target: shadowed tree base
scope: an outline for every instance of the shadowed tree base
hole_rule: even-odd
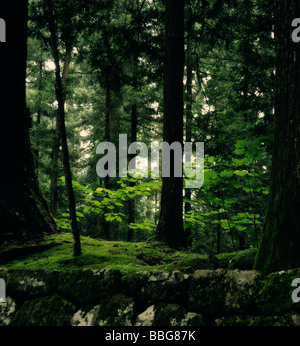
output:
[[[50,214],[46,203],[40,191],[34,169],[34,162],[29,137],[29,129],[31,125],[30,112],[26,111],[25,92],[27,46],[27,1],[3,0],[1,4],[1,13],[7,24],[7,43],[0,43],[0,62],[1,74],[0,85],[1,89],[0,98],[0,126],[1,130],[0,145],[0,247],[4,247],[9,243],[17,241],[24,241],[34,238],[40,238],[46,233],[51,233],[57,231],[54,221]]]
[[[46,203],[38,187],[34,173],[31,178],[26,179],[20,177],[20,174],[9,174],[9,172],[5,172],[6,174],[1,173],[0,191],[1,189],[0,206],[0,248],[5,244],[17,241],[20,242],[24,242],[35,238],[41,238],[45,234],[53,233],[57,231],[54,221],[50,214]]]

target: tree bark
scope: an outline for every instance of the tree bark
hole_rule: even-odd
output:
[[[54,15],[52,5],[52,1],[48,0],[47,3],[48,9],[49,23],[49,27],[51,38],[51,46],[55,65],[56,87],[56,94],[58,105],[58,120],[60,132],[61,139],[62,153],[62,157],[64,169],[66,186],[68,199],[69,211],[73,236],[74,240],[74,256],[78,256],[81,255],[81,249],[79,229],[77,220],[76,211],[76,205],[73,187],[72,184],[72,175],[70,167],[69,156],[65,123],[64,94],[61,75],[60,68],[58,48],[57,41],[57,36]]]
[[[58,166],[59,150],[61,142],[60,125],[58,118],[58,112],[57,112],[55,133],[53,143],[51,171],[50,197],[50,212],[56,219],[57,215],[57,204],[58,198],[57,194],[58,194],[57,188],[58,174]],[[66,98],[66,90],[69,73],[69,69],[71,61],[72,51],[73,48],[70,44],[67,48],[65,58],[62,77],[62,94],[63,104],[65,104]]]
[[[291,36],[292,30],[291,23],[293,19],[300,17],[300,0],[275,0],[275,28],[276,50],[276,79],[275,102],[275,127],[270,192],[263,232],[257,255],[255,261],[254,268],[266,272],[271,272],[291,268],[300,267],[300,215],[299,211],[300,199],[300,168],[299,164],[300,144],[300,45],[292,41]]]
[[[137,105],[135,101],[132,105],[131,112],[131,143],[133,143],[137,141]],[[130,224],[135,222],[135,200],[134,198],[130,198],[128,202],[128,227]],[[134,233],[133,229],[128,228],[128,241],[131,242],[133,238]],[[130,187],[134,187],[135,183],[134,182],[130,182]],[[136,85],[136,82],[132,84]],[[132,158],[135,156],[134,154]]]
[[[0,55],[1,77],[0,81],[1,91],[0,97],[1,113],[1,127],[2,131],[0,143],[1,150],[0,173],[0,247],[8,241],[18,240],[22,241],[33,238],[41,237],[45,234],[58,231],[49,212],[47,205],[40,191],[34,167],[34,163],[29,136],[30,117],[26,112],[25,89],[27,46],[27,11],[28,1],[4,0],[1,4],[1,17],[5,20],[7,27],[6,43],[0,43]]]
[[[36,125],[39,126],[41,122],[42,106],[42,98],[41,94],[42,90],[43,83],[42,85],[43,79],[43,71],[44,61],[41,59],[38,63],[39,67],[38,84],[38,99],[37,114],[37,118]],[[33,149],[35,159],[36,169],[37,174],[38,176],[39,164],[40,157],[39,152],[39,141],[38,139],[37,146],[34,150]]]
[[[134,100],[131,107],[131,143],[137,142],[137,132],[138,112],[136,100]],[[133,48],[133,67],[132,86],[135,93],[138,87],[137,73],[138,67],[138,44],[134,41]],[[128,202],[128,226],[135,221],[135,198],[130,198]],[[134,230],[128,227],[128,241],[132,241],[134,233]],[[136,182],[130,182],[130,187],[134,187]],[[136,155],[130,155],[129,159],[132,160]]]
[[[170,144],[176,141],[183,144],[183,78],[184,56],[184,1],[180,0],[166,0],[166,30],[165,51],[164,74],[164,109],[163,132],[163,140]],[[183,226],[183,177],[174,177],[174,156],[171,151],[170,159],[170,163],[171,172],[170,177],[162,177],[161,211],[157,230],[159,238],[165,242],[171,247],[175,248],[185,245]]]
[[[110,142],[111,140],[111,109],[111,94],[110,79],[108,75],[106,77],[106,86],[105,107],[105,132],[104,137],[105,135],[105,141]],[[109,240],[110,240],[110,222],[105,220],[105,218],[104,217],[103,230],[104,239]],[[104,179],[104,184],[106,189],[110,189],[110,177],[107,175]],[[107,213],[109,210],[106,208],[105,212]]]
[[[187,36],[186,62],[186,77],[187,75],[186,84],[186,113],[185,134],[185,138],[186,142],[192,142],[192,117],[193,119],[192,110],[192,104],[193,100],[192,89],[192,80],[193,76],[192,61],[192,47],[191,42],[192,26],[191,17],[188,21]],[[186,238],[188,243],[190,242],[191,232],[191,226],[185,227]],[[191,200],[192,196],[191,189],[185,189],[185,195],[186,199]],[[184,206],[185,208],[185,213],[191,212],[191,203],[185,202]]]

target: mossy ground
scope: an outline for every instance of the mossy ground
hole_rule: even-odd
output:
[[[120,241],[104,241],[82,236],[81,238],[82,250],[82,255],[78,257],[73,257],[73,241],[72,234],[68,233],[62,233],[49,236],[44,239],[43,244],[54,243],[58,244],[44,251],[28,255],[11,261],[0,266],[9,269],[43,269],[67,271],[79,269],[119,269],[123,274],[127,274],[143,270],[161,270],[170,271],[179,270],[186,273],[192,273],[198,269],[213,269],[213,265],[210,261],[208,257],[187,251],[177,251],[169,248],[162,243],[155,241],[132,243]],[[235,255],[236,254],[228,254],[226,262]],[[227,256],[222,254],[222,260]]]

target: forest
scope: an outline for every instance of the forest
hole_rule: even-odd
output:
[[[68,259],[83,257],[89,249],[87,239],[113,244],[121,242],[134,250],[133,245],[156,242],[183,253],[213,256],[254,249],[253,268],[266,272],[300,267],[299,159],[300,127],[300,45],[292,40],[292,20],[300,16],[298,1],[276,0],[93,0],[30,0],[17,5],[17,1],[5,1],[1,15],[6,25],[6,41],[0,43],[1,67],[1,126],[3,135],[1,140],[0,247],[3,256],[13,249],[54,234],[68,236]],[[151,147],[157,143],[192,143],[191,165],[184,165],[181,158],[171,149],[168,157],[169,177],[151,173]],[[121,159],[121,135],[126,135],[127,144],[138,143]],[[201,186],[194,187],[190,184],[197,169],[205,176]],[[196,143],[204,144],[203,162],[197,167]],[[102,143],[110,143],[117,149],[108,157],[109,148]],[[181,177],[174,171],[183,165]],[[108,175],[112,164],[115,175]],[[99,165],[107,175],[100,175]],[[164,158],[160,157],[159,168]]]

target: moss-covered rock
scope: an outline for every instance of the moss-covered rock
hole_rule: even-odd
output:
[[[56,294],[52,295],[54,296],[48,297],[38,298],[25,302],[18,310],[12,322],[12,325],[17,326],[71,326],[70,322],[73,315],[76,310],[75,306],[68,301],[61,297]]]
[[[168,304],[162,303],[155,306],[155,311],[153,323],[153,326],[203,326],[204,322],[202,316],[202,315],[192,312],[188,312],[185,308],[180,305],[176,304]]]
[[[197,270],[191,278],[190,283],[188,306],[189,311],[199,312],[205,314],[216,313],[220,313],[224,305],[225,297],[225,292],[223,288],[223,284],[225,273],[225,271],[221,269],[215,270]]]
[[[154,319],[155,315],[155,306],[153,305],[151,305],[144,311],[138,315],[135,322],[135,326],[152,326],[153,324]]]
[[[95,306],[91,310],[87,311],[80,310],[75,313],[71,320],[71,324],[75,326],[131,326],[133,318],[134,312],[133,308],[134,302],[132,299],[121,294],[118,294],[105,301],[100,305]]]
[[[226,292],[225,297],[225,312],[231,312],[229,313],[237,312],[241,313],[248,312],[246,313],[256,312],[257,308],[256,303],[256,298],[258,293],[260,282],[262,275],[260,272],[252,270],[228,270],[224,277],[224,287]]]
[[[237,252],[235,256],[234,256],[229,260],[228,267],[230,269],[250,270],[254,269],[253,268],[254,260],[257,252],[257,248],[253,248],[249,249]]]
[[[121,277],[121,273],[117,270],[107,269],[102,270],[82,270],[72,271],[67,273],[63,272],[60,273],[58,281],[58,292],[63,296],[80,306],[84,306],[98,303],[102,300],[112,296],[119,292]]]
[[[6,302],[0,305],[0,325],[80,325],[103,326],[166,326],[239,325],[247,326],[300,325],[300,302],[294,303],[291,296],[296,287],[291,286],[293,280],[300,277],[300,269],[288,270],[265,275],[254,270],[204,269],[195,271],[192,276],[178,271],[153,270],[124,274],[115,269],[62,271],[11,269],[0,269],[0,275],[6,282]]]
[[[183,307],[177,304],[168,304],[162,303],[155,306],[155,315],[153,323],[154,326],[167,326],[176,325],[177,321],[181,321],[185,315],[186,311]]]
[[[189,300],[188,305],[189,311],[199,312],[205,314],[224,314],[233,313],[237,311],[241,312],[245,310],[256,310],[255,302],[257,282],[260,280],[261,274],[254,271],[242,271],[236,270],[232,271],[228,270],[218,269],[216,270],[199,270],[195,272],[191,279],[189,294]]]
[[[197,326],[201,326],[205,325],[203,320],[202,315],[193,312],[189,312],[182,306],[177,304],[173,304],[159,303],[161,304],[153,305],[149,306],[147,309],[137,316],[135,323],[135,326]]]
[[[300,326],[300,315],[298,314],[289,313],[284,315],[274,316],[262,316],[264,315],[256,316],[227,316],[215,319],[216,326],[250,326],[265,327],[288,326]]]
[[[217,258],[218,262],[218,267],[215,266],[214,269],[220,268],[221,269],[234,269],[247,270],[251,270],[253,269],[253,265],[257,250],[256,248],[251,248],[249,249],[248,249],[236,252],[219,254],[215,256]]]
[[[4,302],[0,302],[0,326],[6,326],[10,325],[14,316],[16,312],[16,303],[12,298],[8,297],[6,297],[6,301]]]
[[[294,303],[291,297],[292,291],[296,288],[291,286],[292,281],[296,278],[300,278],[300,269],[295,269],[293,270],[283,271],[272,273],[261,280],[260,289],[257,295],[256,300],[259,310],[263,314],[282,314],[289,311],[300,311],[300,302]]]
[[[183,271],[183,272],[191,274],[195,272],[196,270],[201,269],[214,269],[214,265],[207,255],[202,257],[189,259],[184,259],[186,260],[179,261],[174,264],[179,271]]]
[[[34,297],[34,298],[46,296],[50,296],[56,291],[57,285],[57,280],[58,274],[56,271],[38,270],[10,270],[7,272],[6,283],[6,290],[8,294],[18,300],[22,301],[27,300]]]
[[[125,276],[123,280],[124,293],[135,298],[138,304],[140,304],[144,307],[161,302],[166,302],[173,303],[173,302],[185,304],[187,297],[186,293],[189,285],[189,275],[176,271],[171,273],[162,271],[153,271],[149,272],[143,271]]]

